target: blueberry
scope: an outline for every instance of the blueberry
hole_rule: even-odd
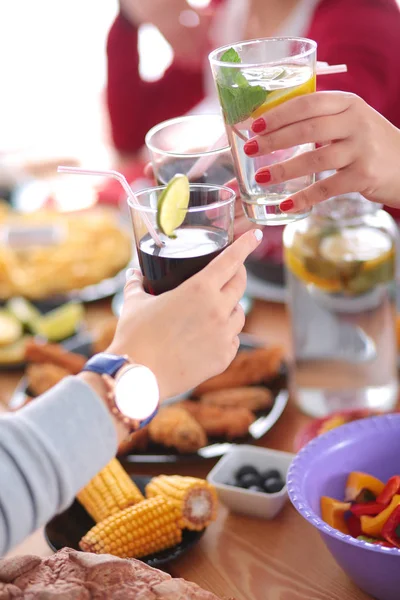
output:
[[[274,493],[281,491],[284,486],[284,483],[281,478],[273,477],[271,477],[263,481],[263,487],[265,491],[266,492],[271,494]]]
[[[236,473],[235,472],[235,477],[239,480],[245,475],[250,474],[257,475],[255,476],[259,477],[259,473],[257,469],[254,467],[250,465],[243,465],[245,466],[240,467]]]
[[[261,475],[262,480],[267,480],[271,478],[278,479],[282,479],[282,476],[280,472],[276,469],[270,469],[263,472],[262,471]]]
[[[251,486],[247,489],[250,491],[264,493],[264,490],[259,486]]]
[[[239,478],[238,479],[238,484],[239,486],[247,489],[253,486],[259,487],[260,483],[260,477],[258,474],[250,473],[246,473]]]

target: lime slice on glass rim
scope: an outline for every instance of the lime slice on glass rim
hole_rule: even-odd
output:
[[[174,232],[183,222],[186,216],[187,211],[190,199],[190,192],[189,181],[186,175],[176,174],[168,183],[165,189],[160,196],[158,200],[157,220],[157,224],[161,232],[171,238],[175,237]]]

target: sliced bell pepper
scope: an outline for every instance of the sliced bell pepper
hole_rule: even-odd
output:
[[[346,523],[349,533],[352,537],[357,538],[362,535],[361,523],[359,517],[351,513],[347,514],[349,515],[345,515],[345,519]]]
[[[386,508],[385,505],[380,504],[376,502],[366,502],[362,503],[356,503],[351,506],[350,510],[353,515],[360,517],[364,515],[376,516]]]
[[[327,524],[345,534],[349,534],[349,530],[346,524],[345,513],[350,510],[351,505],[350,502],[346,503],[332,498],[323,496],[321,499],[321,517]]]
[[[375,498],[382,492],[385,487],[384,483],[371,475],[361,472],[351,472],[348,477],[345,492],[345,501],[355,501],[358,496],[363,490],[367,490],[373,494]],[[372,499],[370,495],[369,500]]]
[[[375,537],[381,537],[382,528],[393,512],[400,504],[400,495],[395,495],[392,500],[390,504],[382,511],[378,515],[374,516],[360,516],[362,530],[365,535]]]
[[[389,479],[384,488],[382,492],[381,491],[375,500],[380,503],[387,506],[391,501],[395,494],[398,494],[400,491],[400,476],[394,476]]]
[[[396,506],[398,507],[395,509],[387,520],[382,529],[382,537],[394,546],[400,549],[400,506]]]
[[[392,543],[382,540],[361,535],[360,534],[357,538],[357,539],[376,545],[381,545],[387,547],[394,547]]]

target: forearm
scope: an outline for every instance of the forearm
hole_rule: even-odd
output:
[[[6,552],[25,537],[69,505],[78,491],[115,455],[117,448],[117,430],[103,400],[94,390],[96,384],[91,381],[89,386],[80,376],[68,378],[38,399],[17,413],[5,415],[0,420],[0,555]]]

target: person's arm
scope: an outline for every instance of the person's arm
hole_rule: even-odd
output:
[[[159,122],[187,112],[204,97],[202,70],[188,70],[173,63],[161,79],[155,82],[146,82],[141,79],[139,73],[138,29],[119,13],[110,30],[107,43],[107,102],[113,142],[116,149],[122,154],[133,154],[143,146],[145,135],[150,128]]]
[[[88,373],[75,377],[68,377],[44,395],[16,413],[5,414],[0,420],[0,557],[57,513],[69,506],[77,492],[109,462],[116,454],[118,440],[122,439],[123,434],[111,417],[102,398],[102,383],[100,377]]]
[[[398,79],[394,74],[399,71],[400,41],[400,12],[395,0],[322,0],[317,7],[310,29],[306,36],[318,41],[318,60],[325,61],[331,64],[348,64],[348,73],[318,77],[318,90],[340,90],[355,93],[398,126],[400,125],[400,111],[396,110],[399,88]],[[398,117],[398,123],[393,120],[394,112]]]

